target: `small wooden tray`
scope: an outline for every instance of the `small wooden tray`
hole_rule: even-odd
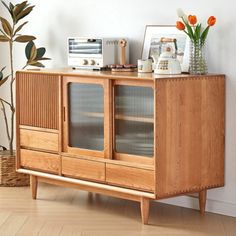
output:
[[[112,68],[111,71],[114,72],[133,72],[137,71],[137,68]]]

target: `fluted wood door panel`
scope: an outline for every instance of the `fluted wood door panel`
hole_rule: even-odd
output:
[[[17,80],[19,92],[18,91],[19,97],[16,99],[19,99],[18,103],[19,105],[19,119],[20,125],[24,125],[44,128],[53,129],[58,129],[59,125],[59,80],[58,76],[52,75],[43,74],[17,73]]]

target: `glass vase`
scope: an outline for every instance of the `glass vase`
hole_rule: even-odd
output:
[[[207,73],[207,64],[205,50],[205,43],[201,43],[200,40],[196,40],[198,41],[191,41],[190,44],[190,51],[189,60],[190,58],[189,66],[189,70],[190,74],[202,75]]]

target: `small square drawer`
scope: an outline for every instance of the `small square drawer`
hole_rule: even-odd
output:
[[[87,179],[104,182],[105,180],[105,163],[87,160],[83,159],[66,157],[62,157],[62,174],[66,176],[78,178]]]
[[[59,172],[60,163],[60,159],[59,155],[41,152],[22,149],[20,151],[20,165],[25,168],[28,169],[38,170],[50,173],[54,173],[58,174]]]
[[[54,133],[39,131],[24,129],[20,129],[20,146],[34,149],[39,149],[47,151],[51,151],[58,152],[59,148],[58,147],[58,134],[56,133]]]
[[[149,170],[130,167],[112,164],[106,164],[106,181],[110,184],[119,185],[117,186],[125,187],[153,192],[154,192],[154,184],[155,186],[154,179],[154,172],[153,170]]]

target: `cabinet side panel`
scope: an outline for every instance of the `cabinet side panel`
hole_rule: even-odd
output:
[[[223,186],[224,182],[224,146],[225,106],[225,83],[224,76],[208,77],[201,77],[182,79],[173,79],[159,80],[156,82],[157,116],[156,138],[157,142],[156,148],[157,174],[156,182],[157,186],[157,197],[162,198],[188,192],[197,192],[203,189]]]
[[[19,124],[24,125],[52,129],[58,129],[59,127],[58,123],[59,115],[58,107],[59,99],[59,80],[58,76],[42,74],[18,73],[17,79],[18,81],[19,96],[20,100],[18,103],[19,109]]]

